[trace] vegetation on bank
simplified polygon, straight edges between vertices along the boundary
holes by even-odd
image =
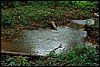
[[[10,2],[6,1],[1,1],[1,24],[5,26],[12,27],[16,26],[17,25],[28,25],[35,21],[39,22],[48,23],[49,23],[52,18],[53,20],[53,17],[60,17],[65,16],[66,18],[66,16],[70,19],[75,19],[72,17],[80,17],[80,15],[86,16],[90,16],[91,14],[92,13],[98,10],[98,1],[8,1]],[[80,19],[82,19],[81,17]],[[75,11],[76,10],[78,11]]]
[[[37,62],[37,67],[38,65],[41,66],[98,66],[99,64],[99,52],[96,48],[88,46],[84,46],[80,45],[81,46],[77,46],[69,51],[66,51],[59,54],[54,53],[56,52],[51,52],[47,57],[39,59]]]
[[[95,47],[89,46],[85,46],[79,45],[81,46],[77,46],[72,49],[68,51],[60,52],[62,53],[57,54],[54,52],[49,53],[46,57],[41,57],[34,61],[33,59],[33,62],[31,58],[31,61],[26,60],[30,57],[21,57],[23,56],[15,57],[8,57],[7,59],[7,56],[4,60],[4,58],[1,59],[2,63],[0,64],[3,64],[5,66],[99,66],[99,50]]]

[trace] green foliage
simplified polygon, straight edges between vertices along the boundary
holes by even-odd
[[[45,7],[39,6],[33,6],[35,7],[31,6],[24,6],[22,7],[18,7],[17,9],[17,7],[13,9],[11,9],[9,10],[11,11],[2,9],[1,12],[1,16],[2,14],[1,19],[1,24],[9,26],[20,25],[27,25],[31,23],[33,22],[31,21],[36,21],[46,23],[50,22],[51,18],[51,16],[62,16],[63,12],[63,11],[58,10],[60,11],[56,11],[56,10]]]
[[[12,1],[1,1],[1,8],[6,8],[13,7],[14,6]]]
[[[88,1],[90,2],[84,1],[80,1],[82,2],[76,2],[78,3],[78,7],[82,9],[88,9],[86,10],[91,9],[92,9],[96,7],[97,5],[96,6],[96,2],[97,1],[93,2]]]
[[[65,11],[60,9],[58,10],[54,9],[56,8],[52,9],[52,7],[62,7],[70,9],[73,8],[71,9],[75,8],[80,9],[78,8],[85,9],[91,9],[97,7],[98,3],[98,1],[92,2],[94,1],[88,1],[90,2],[86,1],[1,1],[1,6],[7,9],[1,9],[1,24],[9,26],[12,26],[10,27],[17,25],[27,25],[31,23],[33,22],[31,21],[36,21],[46,23],[50,22],[53,16],[60,17],[64,16],[66,12],[66,9]],[[78,15],[81,15],[81,13],[86,14],[86,15],[90,13],[86,12],[82,12]]]
[[[99,2],[97,1],[1,1],[1,6],[4,8],[10,8],[14,7],[15,9],[15,7],[28,5],[35,6],[33,5],[38,6],[43,6],[54,7],[57,6],[55,7],[60,6],[72,8],[90,8],[99,7],[98,4],[99,6]]]
[[[27,5],[27,1],[1,1],[1,8],[5,8],[3,9],[9,8],[13,8],[21,6],[23,6]]]
[[[14,57],[11,58],[11,57],[7,59],[6,58],[6,63],[5,61],[7,67],[8,66],[31,66],[31,63],[26,60],[27,57],[24,57],[20,56],[16,58],[12,58]]]
[[[96,48],[88,46],[79,46],[75,48],[74,48],[72,52],[68,54],[67,58],[69,61],[70,58],[71,62],[70,60],[72,66],[81,66],[79,65],[84,66],[98,66],[99,64],[99,51],[96,50]],[[68,59],[68,58],[69,58],[69,59]]]
[[[48,55],[44,57],[41,57],[33,62],[35,63],[33,64],[26,60],[28,57],[25,57],[19,56],[15,58],[13,56],[12,58],[7,56],[5,59],[4,56],[0,56],[2,57],[2,61],[4,61],[5,65],[3,66],[98,66],[99,64],[99,49],[98,51],[95,47],[89,46],[85,46],[79,45],[81,46],[77,46],[72,49],[68,51],[60,52],[62,53],[57,54],[53,51],[51,51]]]
[[[44,66],[53,66],[58,63],[58,66],[64,63],[69,62],[68,66],[98,66],[99,64],[99,51],[96,50],[96,48],[88,46],[78,46],[76,47],[70,51],[69,52],[67,51],[63,52],[59,54],[54,53],[56,52],[52,52],[48,55],[46,55],[48,56],[44,58],[40,58],[39,62],[38,60],[37,63],[38,65],[42,66],[46,65]],[[49,62],[45,64],[46,61],[50,61]]]
[[[9,26],[9,27],[14,26],[15,18],[10,14],[8,14],[1,12],[2,13],[1,20],[1,24]]]

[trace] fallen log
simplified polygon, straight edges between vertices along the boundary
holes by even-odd
[[[14,55],[12,56],[16,55],[14,56],[18,55],[17,56],[19,55],[24,56],[37,57],[43,57],[43,56],[30,53],[25,53],[17,52],[5,51],[1,50],[1,54],[8,55]]]

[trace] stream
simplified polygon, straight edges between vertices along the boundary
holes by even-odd
[[[57,27],[57,30],[54,30],[49,28],[43,29],[41,28],[37,30],[22,30],[22,32],[21,32],[16,36],[11,38],[11,40],[9,42],[10,45],[8,46],[10,47],[4,46],[8,48],[5,49],[1,44],[1,50],[9,51],[20,52],[29,53],[33,53],[37,55],[40,55],[45,56],[50,53],[50,52],[54,50],[56,53],[59,53],[65,50],[69,50],[69,49],[74,47],[75,46],[80,44],[81,45],[83,44],[84,40],[84,39],[87,35],[87,32],[83,30],[78,30],[71,28],[67,26],[63,26],[61,27]]]

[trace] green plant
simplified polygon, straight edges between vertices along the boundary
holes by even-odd
[[[51,20],[53,15],[54,16],[60,16],[64,15],[64,12],[60,10],[58,11],[57,11],[53,9],[47,8],[49,7],[37,6],[32,7],[34,6],[23,6],[21,7],[17,7],[13,9],[8,10],[7,8],[7,10],[3,9],[2,9],[1,24],[4,25],[8,26],[23,25],[27,25],[31,23],[33,22],[31,21],[36,21],[41,22],[45,24],[45,23],[49,23]]]
[[[10,14],[2,14],[1,19],[1,24],[6,25],[10,27],[14,26],[15,18]]]
[[[71,65],[74,66],[98,66],[99,64],[99,52],[96,48],[89,46],[79,46],[75,48],[74,48],[72,52],[73,53],[70,53],[68,57],[70,57],[70,59],[73,58],[71,62]],[[74,55],[74,56],[73,57],[73,55]],[[72,56],[72,57],[71,58],[71,56]]]
[[[43,22],[44,24],[49,22],[51,21],[53,16],[60,17],[65,16],[65,15],[67,11],[65,9],[65,11],[61,9],[56,9],[58,10],[51,8],[55,6],[56,7],[62,7],[70,9],[73,8],[71,9],[75,8],[88,9],[92,9],[90,8],[95,9],[93,8],[97,7],[98,3],[97,1],[95,2],[81,1],[83,2],[79,1],[24,1],[26,2],[22,1],[10,1],[10,4],[8,1],[4,1],[3,3],[3,0],[1,5],[5,7],[6,5],[10,7],[10,6],[14,6],[14,8],[9,8],[3,9],[2,7],[1,12],[1,24],[6,26],[10,26],[13,27],[11,26],[22,25],[27,25],[31,23],[33,22],[31,21],[34,21]],[[87,11],[81,11],[79,14],[80,17],[81,13],[85,15],[91,14]],[[56,2],[56,6],[55,4]],[[24,7],[23,5],[24,3]]]
[[[99,64],[99,52],[96,48],[89,46],[76,46],[76,47],[72,49],[68,52],[68,51],[63,52],[59,54],[57,54],[54,52],[52,52],[48,55],[46,56],[48,57],[40,58],[40,60],[37,60],[36,64],[41,66],[45,66],[43,65],[47,66],[51,66],[52,65],[53,66],[58,65],[56,66],[65,65],[63,64],[70,66],[98,66]],[[45,63],[46,62],[48,63]],[[66,63],[67,62],[69,63]]]
[[[97,5],[96,6],[96,1],[93,2],[89,1],[78,1],[78,8],[86,9],[86,10],[95,8]]]
[[[6,59],[6,64],[7,62],[6,66],[31,66],[31,63],[26,60],[27,57],[24,57],[20,56],[16,58],[14,58],[12,57],[13,58],[9,57],[11,58]]]

